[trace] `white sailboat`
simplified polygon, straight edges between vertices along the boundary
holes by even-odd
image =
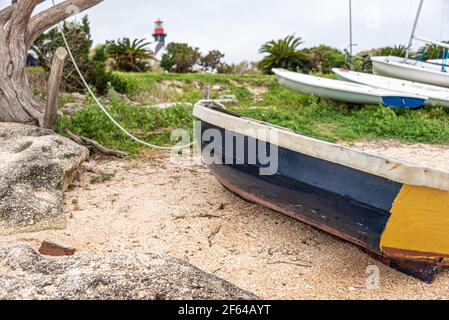
[[[302,93],[312,95],[328,98],[337,101],[356,104],[371,104],[373,105],[382,104],[386,106],[397,108],[419,108],[426,104],[428,98],[417,94],[396,92],[391,90],[381,89],[349,82],[318,77],[289,71],[282,69],[274,69],[272,70],[277,77],[280,84],[285,87]]]
[[[442,65],[449,66],[449,61],[441,59],[431,59],[426,61],[427,63],[436,64],[442,66]]]
[[[404,80],[363,73],[355,72],[349,70],[334,68],[332,71],[336,74],[339,79],[356,83],[370,86],[381,89],[387,89],[408,94],[416,94],[430,98],[426,101],[426,105],[436,105],[449,108],[449,89],[441,87]]]
[[[406,57],[404,58],[391,56],[375,57],[371,59],[373,63],[373,73],[377,75],[396,78],[413,81],[446,87],[449,87],[449,73],[447,73],[445,65],[437,65],[433,63],[424,62],[412,59],[409,58],[413,43],[415,40],[423,42],[429,45],[435,45],[449,50],[449,44],[433,41],[416,36],[416,31],[423,6],[424,0],[420,0],[418,10],[413,27],[412,34],[409,41]]]

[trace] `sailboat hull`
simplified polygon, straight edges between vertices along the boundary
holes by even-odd
[[[285,87],[305,94],[313,95],[331,99],[337,101],[354,104],[378,105],[379,104],[396,108],[410,108],[412,109],[421,107],[427,102],[427,97],[420,96],[415,94],[405,94],[383,89],[377,89],[373,87],[342,81],[324,78],[303,74],[288,71],[281,69],[274,69],[273,71],[277,77],[280,84]]]
[[[429,97],[425,104],[430,105],[434,105],[449,108],[449,89],[441,87],[409,81],[364,73],[356,72],[345,69],[335,68],[331,70],[336,74],[339,79],[356,83],[367,85],[378,88],[394,90],[400,92],[417,94]]]
[[[373,67],[373,73],[377,75],[399,79],[401,79],[423,83],[444,87],[449,87],[449,74],[441,71],[441,66],[429,63],[421,62],[409,59],[406,64],[403,58],[395,57],[372,57]]]

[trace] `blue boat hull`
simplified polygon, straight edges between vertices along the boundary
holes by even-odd
[[[315,158],[284,148],[278,148],[279,169],[275,175],[260,175],[261,163],[251,164],[245,156],[245,161],[225,152],[227,138],[221,141],[199,141],[203,148],[213,146],[215,158],[220,158],[222,164],[209,164],[210,170],[226,188],[246,199],[260,204],[351,242],[380,257],[385,257],[381,251],[380,240],[390,218],[393,204],[403,186],[402,184],[341,165]],[[426,282],[432,282],[439,270],[434,264],[410,263],[406,261],[388,260],[389,265],[405,273],[416,277]],[[233,137],[233,141],[243,138],[246,156],[250,145],[257,145],[257,141],[250,137],[231,132],[200,120],[201,128],[201,136],[210,129],[220,132],[222,136]]]
[[[383,97],[382,100],[384,105],[395,108],[406,109],[417,109],[423,107],[426,103],[426,99],[417,98],[403,97]]]

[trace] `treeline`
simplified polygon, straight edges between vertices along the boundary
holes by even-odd
[[[106,93],[108,84],[113,80],[112,71],[136,72],[145,72],[151,70],[153,65],[154,55],[149,48],[150,43],[139,39],[132,40],[128,38],[109,41],[93,48],[90,25],[88,17],[84,16],[82,20],[78,22],[64,22],[62,26],[71,50],[81,71],[87,82],[101,94]],[[57,28],[53,28],[39,37],[35,42],[31,48],[31,52],[37,57],[37,65],[49,72],[51,66],[52,56],[56,48],[65,46],[62,36]],[[70,92],[83,91],[85,88],[70,58],[66,63],[62,79],[64,90]]]
[[[146,72],[154,70],[163,70],[168,72],[181,73],[201,72],[231,74],[255,74],[259,73],[270,74],[273,68],[284,68],[292,71],[328,74],[333,67],[345,67],[367,72],[371,71],[370,57],[390,55],[405,57],[406,47],[401,45],[376,49],[359,53],[354,57],[349,57],[347,52],[325,45],[321,45],[310,48],[301,48],[303,41],[300,37],[290,35],[284,38],[267,42],[261,46],[260,52],[263,56],[262,60],[258,62],[244,61],[238,64],[229,64],[224,61],[225,55],[218,50],[212,50],[204,54],[200,52],[199,48],[193,47],[186,43],[169,43],[166,48],[159,62],[150,48],[151,43],[143,39],[136,39],[124,38],[116,40],[112,40],[93,48],[89,19],[86,15],[80,22],[65,22],[62,27],[82,73],[88,82],[101,94],[105,93],[109,84],[115,82],[112,71],[135,72]],[[60,33],[54,28],[43,34],[37,39],[31,49],[37,59],[37,64],[46,70],[50,70],[53,53],[57,47],[64,46],[64,42]],[[72,92],[85,90],[83,84],[76,71],[72,62],[68,61],[64,70],[63,79],[64,90]],[[423,60],[434,59],[440,59],[446,55],[445,50],[434,46],[420,48],[413,56]]]
[[[258,63],[258,67],[263,73],[270,74],[273,68],[284,68],[289,70],[307,73],[312,72],[317,72],[325,74],[331,73],[331,69],[335,67],[344,67],[365,72],[372,72],[371,56],[390,56],[406,57],[407,47],[403,45],[398,45],[391,47],[384,47],[361,52],[351,58],[348,52],[344,51],[324,45],[311,48],[299,48],[303,43],[302,38],[291,35],[282,39],[269,41],[261,47],[260,52],[266,56]],[[447,50],[433,45],[420,47],[416,52],[411,52],[411,57],[417,59],[425,61],[431,59],[445,59],[449,56]]]
[[[89,18],[85,15],[80,22],[63,22],[62,28],[78,65],[87,82],[95,88],[101,94],[106,92],[108,84],[116,80],[113,76],[112,71],[133,72],[146,72],[161,69],[169,72],[184,73],[196,72],[227,73],[251,72],[255,65],[250,62],[243,62],[237,65],[226,64],[223,60],[224,54],[217,50],[213,50],[205,54],[201,53],[199,49],[192,47],[185,43],[169,43],[159,63],[150,47],[151,43],[141,39],[124,38],[116,40],[106,41],[106,43],[93,48]],[[57,28],[53,28],[39,37],[31,48],[32,55],[28,60],[34,65],[41,67],[48,72],[51,68],[52,56],[57,48],[65,46],[62,36]],[[84,90],[84,86],[71,60],[66,63],[63,76],[63,90],[71,92]]]

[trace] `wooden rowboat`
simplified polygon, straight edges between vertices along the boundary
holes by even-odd
[[[302,74],[282,69],[272,69],[277,77],[280,84],[288,88],[303,93],[328,98],[337,101],[356,104],[372,104],[376,105],[381,104],[396,108],[418,108],[423,106],[427,102],[427,97],[411,93],[403,93],[354,83]]]
[[[449,266],[449,172],[408,163],[359,151],[353,149],[303,136],[286,129],[243,117],[227,111],[212,101],[201,101],[194,107],[194,115],[197,120],[197,139],[202,148],[202,157],[212,172],[226,188],[247,199],[287,215],[360,246],[381,257],[383,262],[398,270],[429,283],[433,281],[442,267]]]

